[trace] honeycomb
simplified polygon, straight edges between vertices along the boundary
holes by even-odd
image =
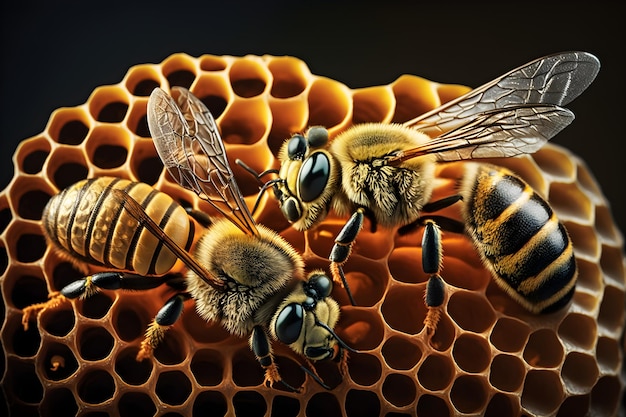
[[[443,276],[447,290],[446,304],[436,332],[429,343],[423,333],[425,275],[421,270],[421,230],[372,230],[367,222],[344,269],[358,306],[351,306],[343,289],[335,287],[332,294],[343,307],[336,332],[359,353],[350,353],[346,375],[341,374],[336,363],[316,363],[316,369],[331,391],[310,380],[300,368],[301,359],[284,346],[276,346],[277,363],[284,379],[294,386],[305,385],[299,394],[278,385],[271,389],[263,385],[263,373],[244,339],[231,336],[217,324],[203,322],[195,312],[192,299],[186,303],[184,313],[149,360],[135,361],[145,329],[165,300],[162,289],[139,293],[107,291],[45,311],[26,331],[21,327],[22,310],[84,275],[47,247],[39,226],[43,207],[52,195],[80,179],[107,175],[145,182],[171,195],[184,205],[207,211],[208,205],[174,183],[164,170],[150,138],[146,120],[147,97],[155,87],[185,86],[205,102],[218,121],[231,163],[238,157],[259,172],[279,165],[276,156],[284,139],[310,125],[325,125],[333,136],[356,122],[404,122],[469,90],[464,86],[444,85],[406,74],[388,85],[354,89],[328,78],[311,74],[306,64],[296,58],[269,56],[190,56],[176,53],[159,64],[133,66],[119,84],[97,88],[84,105],[54,111],[43,133],[24,141],[14,153],[15,177],[0,195],[0,245],[4,320],[1,332],[3,355],[1,387],[12,415],[71,416],[139,415],[354,416],[546,415],[573,416],[617,414],[624,386],[622,378],[625,276],[622,238],[614,225],[608,203],[583,161],[566,150],[549,144],[533,155],[492,161],[515,171],[549,201],[569,231],[575,247],[580,274],[574,300],[566,309],[544,317],[525,312],[494,284],[467,237],[445,232]],[[300,233],[289,227],[273,198],[263,195],[257,215],[258,221],[278,231],[302,253],[308,268],[328,268],[327,254],[345,220],[331,216],[316,230]],[[449,194],[462,168],[462,163],[439,165],[433,199]],[[247,202],[254,205],[258,190],[257,183],[239,166],[232,167]],[[445,209],[444,215],[459,219],[458,206]]]

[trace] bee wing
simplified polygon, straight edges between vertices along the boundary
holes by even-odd
[[[507,107],[529,104],[540,104],[564,106],[580,95],[594,80],[600,68],[600,63],[596,57],[588,53],[575,51],[555,54],[540,58],[515,69],[476,89],[431,111],[405,123],[405,125],[419,130],[433,137],[437,137],[448,131],[453,130],[466,124],[480,114]]]
[[[575,115],[567,109],[552,105],[524,105],[489,111],[476,115],[467,123],[431,140],[419,147],[404,151],[388,159],[389,165],[396,165],[401,162],[427,154],[436,155],[438,161],[454,161],[481,158],[500,157],[508,157],[537,151],[541,146],[573,121]]]
[[[148,103],[148,124],[159,156],[173,178],[183,187],[193,191],[241,229],[244,233],[254,235],[258,234],[255,223],[245,203],[228,162],[224,146],[216,124],[208,108],[187,90],[181,87],[173,87],[171,91],[179,93],[177,102],[158,87],[151,93]]]

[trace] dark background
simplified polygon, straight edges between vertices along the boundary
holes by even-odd
[[[393,1],[354,4],[323,1],[302,3],[281,1],[234,2],[107,2],[102,7],[95,2],[65,2],[52,5],[23,2],[3,2],[0,22],[2,33],[2,58],[0,130],[0,189],[4,189],[13,176],[12,155],[19,142],[43,131],[52,111],[60,107],[81,105],[97,86],[118,83],[132,65],[144,63],[159,63],[173,53],[230,55],[263,54],[295,56],[305,61],[313,73],[338,80],[353,88],[390,83],[402,74],[413,74],[444,83],[457,83],[476,87],[517,66],[544,55],[565,50],[583,50],[596,54],[603,65],[598,78],[582,96],[569,106],[578,115],[573,124],[554,139],[585,159],[612,205],[613,212],[622,230],[626,230],[624,135],[621,123],[624,119],[625,77],[624,18],[618,2],[570,2],[556,3],[525,1],[497,4],[442,2],[424,5]]]

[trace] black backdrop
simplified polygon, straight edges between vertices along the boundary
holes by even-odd
[[[441,2],[425,5],[394,1],[347,3],[325,1],[309,2],[266,1],[200,2],[154,2],[67,2],[3,2],[0,20],[2,33],[0,92],[2,110],[0,114],[0,189],[5,188],[13,174],[11,157],[19,141],[42,132],[51,113],[57,107],[82,105],[96,86],[118,83],[132,65],[144,63],[158,63],[173,53],[232,55],[258,54],[293,55],[305,61],[313,73],[330,77],[355,88],[389,83],[402,74],[415,74],[435,81],[477,86],[527,61],[551,53],[566,50],[584,50],[596,54],[602,62],[601,72],[594,84],[577,100],[569,106],[577,115],[576,121],[556,138],[555,142],[566,146],[585,159],[611,202],[614,214],[622,230],[626,230],[624,187],[625,164],[622,121],[626,117],[622,109],[625,95],[624,37],[624,19],[617,2],[550,2],[520,1],[500,4]]]

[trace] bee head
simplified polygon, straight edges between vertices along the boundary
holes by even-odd
[[[306,230],[324,218],[329,210],[330,201],[338,184],[338,165],[332,156],[326,149],[329,137],[327,129],[316,126],[309,128],[305,135],[295,134],[284,143],[279,153],[281,164],[279,175],[279,180],[274,183],[274,192],[285,218],[299,230]]]
[[[296,352],[313,361],[336,358],[342,347],[352,350],[336,335],[333,329],[339,318],[339,306],[336,301],[329,297],[332,290],[332,281],[319,270],[310,274],[309,278],[288,295],[279,307],[270,324],[272,334],[278,340],[288,345]]]

